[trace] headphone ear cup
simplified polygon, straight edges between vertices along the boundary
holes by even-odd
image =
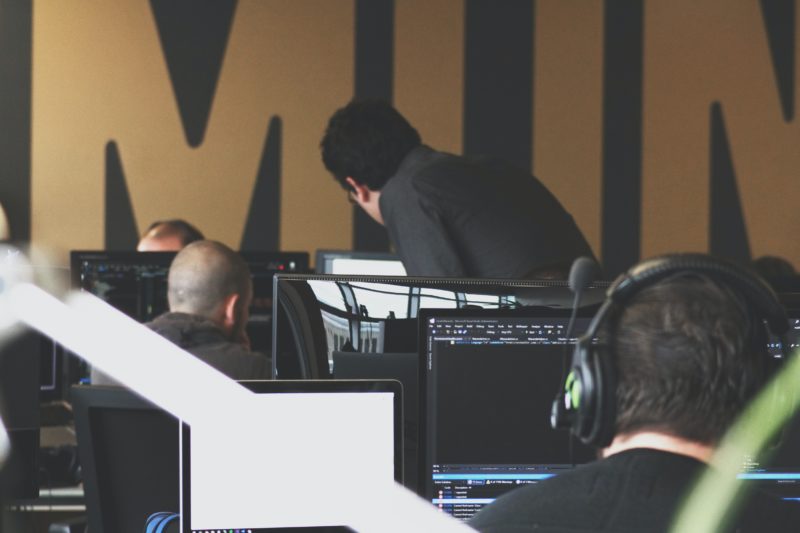
[[[592,368],[592,353],[591,338],[586,343],[582,338],[576,346],[575,361],[572,372],[573,382],[570,392],[575,413],[572,422],[572,433],[581,440],[585,442],[591,432],[592,421],[595,415],[596,403],[596,392],[595,374]]]
[[[573,413],[571,429],[572,433],[587,445],[602,447],[610,444],[614,434],[616,414],[616,375],[612,357],[604,346],[591,344],[591,337],[577,344],[574,365],[565,388],[566,394],[570,395]]]
[[[591,427],[584,442],[596,447],[607,447],[613,439],[615,433],[617,400],[616,396],[617,386],[616,371],[613,356],[605,346],[598,345],[594,347],[590,355],[592,359],[591,368],[593,372],[595,389],[594,394],[594,407]]]

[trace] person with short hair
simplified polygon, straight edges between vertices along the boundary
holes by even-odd
[[[768,351],[764,318],[754,314],[752,302],[738,289],[711,276],[689,271],[675,274],[639,290],[599,326],[596,346],[606,347],[596,357],[607,357],[616,377],[616,403],[611,442],[599,452],[602,458],[536,484],[513,490],[478,512],[469,524],[481,532],[598,532],[668,531],[685,494],[705,468],[721,439],[772,374],[776,364]],[[798,522],[798,509],[755,489],[744,508],[732,514],[736,531],[791,531]]]
[[[140,240],[137,246],[137,251],[141,252],[160,251],[179,251],[190,243],[204,239],[203,234],[191,224],[184,220],[180,219],[169,219],[171,220],[156,221],[151,224]]]
[[[253,290],[249,268],[241,256],[220,242],[201,240],[190,244],[177,254],[170,267],[168,278],[168,298],[170,311],[149,322],[146,326],[235,380],[271,378],[271,359],[263,354],[251,351],[246,330]],[[114,384],[109,378],[93,371],[92,384]]]
[[[353,101],[333,114],[320,144],[324,164],[349,195],[370,217],[387,228],[389,236],[409,275],[461,277],[516,278],[542,277],[565,278],[572,260],[580,256],[592,256],[591,249],[572,218],[545,186],[528,172],[493,158],[465,157],[439,152],[423,144],[419,135],[403,116],[387,103],[378,101]]]

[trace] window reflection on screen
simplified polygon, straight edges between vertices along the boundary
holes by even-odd
[[[369,317],[376,318],[387,318],[391,316],[398,318],[407,318],[410,288],[387,284],[371,283],[351,283],[356,302],[360,309],[364,307]]]
[[[454,308],[458,307],[457,297],[456,292],[437,289],[423,288],[422,287],[420,295],[420,308]]]
[[[308,280],[308,283],[318,301],[325,304],[340,310],[346,310],[346,308],[342,293],[336,282]]]

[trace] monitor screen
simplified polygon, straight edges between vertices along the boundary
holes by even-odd
[[[170,252],[102,252],[72,251],[71,256],[71,273],[73,287],[89,292],[140,322],[149,321],[168,310],[167,295],[167,279],[169,267],[176,253]]]
[[[71,256],[71,273],[73,287],[90,292],[139,321],[147,322],[168,310],[167,293],[167,279],[174,252],[134,252],[72,251]],[[257,317],[271,314],[272,276],[277,273],[304,272],[308,270],[308,254],[299,252],[240,252],[250,268],[254,286],[254,296],[250,314]]]
[[[577,334],[566,337],[569,310],[524,308],[509,311],[487,310],[423,310],[420,315],[420,357],[423,400],[422,444],[424,452],[422,482],[425,497],[444,512],[465,520],[506,492],[521,485],[538,482],[593,458],[595,453],[565,432],[550,428],[550,407],[563,380],[565,363],[571,360],[571,346]],[[579,335],[587,328],[590,317],[585,315],[577,318],[574,330]]]
[[[383,253],[347,251],[325,250],[318,250],[316,256],[316,272],[324,274],[402,276],[406,275],[406,270],[399,258],[395,254]]]
[[[769,448],[767,456],[762,458],[754,457],[745,457],[743,461],[742,472],[738,477],[756,484],[762,490],[784,499],[800,502],[800,413],[795,413],[792,419],[783,430],[781,434]],[[785,351],[793,352],[800,348],[800,309],[789,309],[788,313],[790,317],[790,329],[785,339],[787,346]],[[769,352],[776,357],[780,357],[782,352],[780,340],[772,337],[769,342]]]
[[[223,428],[218,421],[205,427],[184,425],[182,437],[182,532],[235,531],[260,532],[298,528],[328,531],[339,524],[329,522],[330,515],[306,497],[310,483],[327,483],[331,480],[358,477],[367,492],[372,484],[384,484],[402,480],[401,385],[394,381],[273,381],[269,382],[250,382],[247,386],[256,392],[251,413],[229,418]]]

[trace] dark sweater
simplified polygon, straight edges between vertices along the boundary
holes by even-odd
[[[211,321],[203,317],[184,313],[174,313],[170,312],[162,315],[145,325],[157,333],[233,379],[237,380],[260,379],[271,379],[271,359],[260,353],[250,351],[244,346],[227,339],[223,331]],[[92,370],[92,383],[100,385],[114,385],[118,384],[102,373]]]
[[[545,186],[528,172],[517,169],[496,159],[462,157],[433,150],[425,145],[411,151],[403,160],[398,170],[381,189],[380,210],[390,237],[409,275],[430,276],[513,278],[527,277],[538,270],[567,272],[573,259],[582,255],[592,256],[592,251],[572,218]]]
[[[537,484],[515,490],[499,498],[472,518],[469,525],[485,533],[519,533],[533,531],[537,533],[619,532],[655,532],[668,531],[684,494],[704,468],[705,464],[686,456],[649,449],[639,448],[616,454]],[[748,532],[796,531],[800,521],[800,507],[771,497],[759,491],[752,491],[747,499],[744,512],[737,517],[733,531]]]

